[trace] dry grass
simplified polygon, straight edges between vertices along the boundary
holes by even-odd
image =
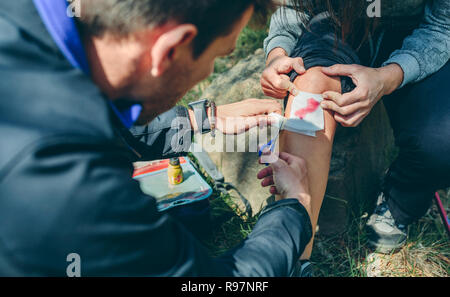
[[[332,236],[317,235],[311,260],[314,265],[314,275],[320,277],[446,277],[450,276],[450,243],[434,203],[427,215],[409,227],[408,240],[406,246],[393,254],[382,254],[376,253],[367,246],[367,240],[364,226],[368,218],[367,214],[355,218],[343,234]],[[235,213],[237,206],[229,196],[218,195],[212,201],[213,220],[215,224],[213,235],[205,241],[212,255],[217,256],[240,243],[250,232],[258,218],[244,219]],[[450,204],[450,188],[445,195],[440,195],[447,210]]]
[[[377,277],[378,276],[388,277],[405,276],[430,277],[448,277],[448,268],[450,264],[450,260],[447,256],[436,251],[441,251],[446,248],[443,244],[426,247],[421,244],[420,243],[418,248],[415,243],[410,243],[398,252],[390,255],[386,255],[374,253],[369,255],[365,262],[367,276]]]
[[[416,223],[409,227],[407,244],[401,249],[391,254],[382,254],[376,253],[368,247],[364,225],[367,220],[367,214],[354,218],[345,233],[333,237],[317,236],[312,258],[317,276],[348,276],[355,277],[362,276],[405,277],[448,277],[450,273],[450,242],[438,213],[436,206],[434,202],[428,213]],[[441,197],[448,213],[450,202],[450,189],[445,193],[441,190]]]

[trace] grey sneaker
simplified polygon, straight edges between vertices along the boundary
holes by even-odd
[[[294,271],[292,277],[313,277],[313,267],[312,263],[308,260],[298,260],[294,269]]]
[[[405,245],[407,237],[407,227],[408,226],[396,223],[388,207],[384,193],[380,193],[378,197],[377,205],[373,213],[370,217],[366,225],[368,233],[368,243],[380,253],[390,253]]]

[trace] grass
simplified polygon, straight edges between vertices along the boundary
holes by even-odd
[[[236,246],[244,240],[251,232],[253,227],[257,220],[257,216],[250,218],[243,218],[238,207],[237,206],[230,195],[225,195],[221,194],[215,197],[217,198],[211,200],[212,217],[213,225],[213,232],[210,238],[206,239],[204,243],[209,250],[212,256],[219,256],[228,250]]]
[[[241,33],[238,39],[235,51],[229,56],[216,59],[215,63],[214,72],[209,77],[198,84],[185,95],[178,104],[185,106],[189,103],[200,99],[200,97],[203,92],[217,76],[227,71],[235,65],[242,59],[255,52],[258,48],[262,48],[263,42],[267,34],[268,27],[260,29],[253,29],[248,26],[247,25]]]
[[[345,232],[334,237],[317,236],[311,260],[315,265],[317,276],[343,276],[347,277],[376,276],[449,276],[450,260],[450,243],[434,204],[428,214],[410,227],[406,246],[394,253],[386,255],[376,253],[367,246],[367,237],[364,226],[368,218],[367,212],[360,216],[353,216],[352,220]],[[447,195],[443,198],[448,209],[450,199]]]
[[[214,189],[213,193],[209,199],[211,211],[212,233],[208,238],[203,238],[203,243],[208,249],[211,256],[219,256],[228,250],[236,246],[244,240],[249,235],[258,219],[258,214],[252,217],[248,217],[239,207],[236,202],[238,198],[233,196],[229,193],[225,194],[216,189],[214,182],[200,166],[193,155],[189,153],[189,157],[207,183]]]
[[[375,276],[439,276],[448,277],[450,273],[450,243],[441,221],[434,202],[432,207],[428,213],[416,223],[410,226],[407,243],[405,247],[395,253],[388,255],[377,254],[367,246],[367,235],[364,227],[369,215],[366,207],[362,206],[358,212],[351,215],[347,229],[341,234],[333,236],[327,236],[317,233],[311,260],[313,263],[316,276],[356,277]],[[257,220],[257,216],[249,218],[242,214],[235,202],[238,198],[215,191],[211,199],[213,234],[203,242],[209,249],[211,255],[217,256],[234,247],[247,237]],[[260,48],[267,33],[267,28],[260,30],[254,30],[246,27],[240,36],[236,50],[231,56],[217,59],[213,74],[186,94],[180,104],[184,105],[200,98],[203,91],[214,79],[218,75],[227,71],[239,61]],[[450,189],[440,194],[447,211],[450,204]],[[208,182],[213,185],[212,181],[207,178]]]
[[[407,244],[400,250],[388,255],[376,253],[367,245],[367,237],[365,226],[369,216],[366,206],[362,206],[358,213],[352,213],[347,228],[343,233],[332,236],[321,235],[319,231],[316,235],[311,261],[314,265],[314,275],[320,277],[361,277],[374,276],[397,277],[448,277],[450,273],[450,242],[434,201],[432,206],[425,216],[409,227]],[[236,203],[239,198],[231,193],[225,194],[215,190],[210,200],[211,208],[212,234],[203,241],[211,256],[219,256],[242,242],[249,235],[258,219],[258,215],[249,218],[241,210]],[[450,207],[450,188],[439,192],[447,214]],[[201,168],[200,173],[204,176],[206,181],[214,188],[214,183]],[[192,155],[191,159],[196,163]]]
[[[314,275],[321,277],[359,277],[376,276],[399,277],[448,277],[450,273],[450,243],[434,203],[429,212],[416,223],[410,226],[406,246],[394,253],[386,255],[375,253],[367,244],[367,237],[364,226],[368,218],[368,213],[353,215],[345,232],[332,236],[317,234],[311,260],[314,265]],[[216,192],[211,201],[213,228],[213,234],[204,241],[212,256],[218,256],[242,242],[250,233],[257,220],[257,216],[250,218],[243,217],[241,212],[234,201],[238,198]],[[445,195],[440,195],[447,210],[450,204],[450,188]]]

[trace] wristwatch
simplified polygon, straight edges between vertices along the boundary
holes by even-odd
[[[210,103],[208,99],[205,99],[197,101],[188,104],[189,108],[193,110],[196,122],[198,126],[198,131],[203,134],[208,133],[211,131],[211,124],[208,117],[207,112],[207,107],[208,109]]]

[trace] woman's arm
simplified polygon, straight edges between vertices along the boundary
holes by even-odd
[[[417,82],[436,72],[447,63],[450,57],[450,1],[446,0],[434,0],[427,4],[423,21],[419,27],[408,37],[404,40],[402,48],[393,52],[390,57],[382,66],[394,63],[398,64],[403,69],[404,77],[401,87],[409,83]]]
[[[287,56],[291,54],[298,40],[303,33],[301,27],[303,18],[307,18],[306,16],[287,6],[284,6],[277,9],[276,12],[272,15],[268,37],[264,41],[264,49],[267,57],[271,51],[277,48],[281,48],[285,51]]]

